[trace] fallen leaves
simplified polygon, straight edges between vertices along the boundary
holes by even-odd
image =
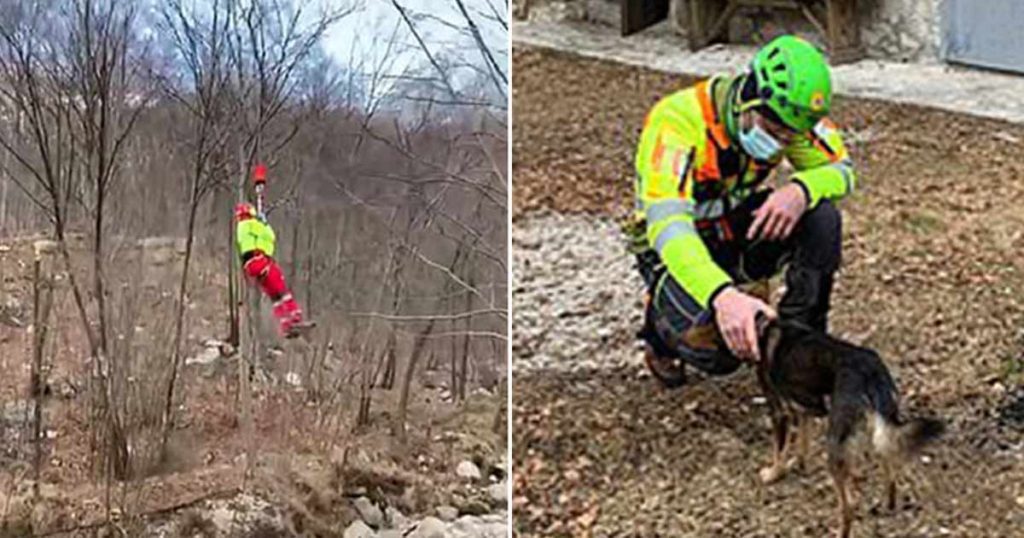
[[[1024,342],[1016,337],[1024,323],[1024,245],[1019,204],[1024,198],[1024,162],[1008,139],[1024,139],[1022,127],[911,106],[845,99],[839,103],[835,117],[841,126],[860,135],[851,147],[858,172],[859,192],[844,203],[844,263],[833,299],[832,329],[881,352],[901,384],[907,414],[926,410],[947,418],[955,427],[927,464],[910,468],[901,482],[901,494],[915,503],[882,518],[867,515],[873,489],[867,490],[859,523],[882,535],[1015,535],[1022,521],[1006,516],[1022,506],[1018,485],[1024,481],[1024,469],[1010,457],[1024,441],[1024,432],[1004,403],[1017,396],[1003,378],[1006,362],[1024,356]],[[723,381],[702,381],[674,392],[656,389],[654,382],[629,371],[595,370],[587,379],[556,373],[516,374],[514,405],[514,437],[516,524],[522,535],[822,536],[833,519],[833,500],[819,444],[807,475],[795,475],[766,490],[756,485],[756,470],[768,460],[769,442],[763,407],[749,405],[760,393],[745,371]],[[632,154],[643,116],[658,97],[691,82],[680,77],[518,46],[514,51],[514,136],[513,209],[516,220],[537,211],[615,216],[629,211],[633,184]],[[613,331],[628,335],[637,328],[619,324]]]

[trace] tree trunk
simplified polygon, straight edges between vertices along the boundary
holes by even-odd
[[[42,261],[41,254],[37,251],[33,266],[33,326],[35,331],[33,341],[33,361],[30,381],[31,385],[30,392],[34,403],[33,428],[33,496],[38,499],[42,456],[43,388],[45,384],[43,364],[49,326],[49,320],[52,303],[52,283],[48,275],[44,277],[42,273]]]
[[[7,236],[7,215],[9,183],[11,179],[5,177],[0,188],[0,236]],[[8,154],[5,153],[4,158],[4,167],[7,167]]]
[[[372,381],[369,368],[367,368],[369,359],[364,359],[363,370],[360,381],[360,395],[356,421],[356,427],[360,428],[368,425],[372,398]]]
[[[232,219],[229,223],[228,242],[228,274],[229,330],[228,341],[234,349],[240,350],[239,309],[239,300],[240,292],[239,285],[243,279],[235,246],[235,227]]]
[[[314,295],[312,290],[314,279],[315,265],[314,248],[316,237],[315,230],[315,226],[310,226],[309,229],[307,242],[306,263],[305,295],[306,302],[305,307],[306,317],[312,319],[313,315]],[[295,278],[298,278],[298,273],[295,273]],[[296,235],[296,241],[299,239]]]
[[[464,401],[466,397],[466,387],[468,380],[468,371],[472,323],[472,318],[467,316],[465,323],[466,331],[463,342],[463,350],[460,360],[461,364],[458,389],[458,401]],[[466,297],[466,312],[472,311],[473,303],[473,295],[467,292]],[[474,280],[471,275],[467,282],[471,288],[474,284]],[[462,265],[467,268],[467,271],[472,271],[471,265],[467,263]]]
[[[400,441],[404,442],[406,438],[406,421],[408,405],[411,388],[411,383],[414,377],[415,370],[427,342],[427,338],[432,331],[436,320],[432,318],[427,324],[423,331],[416,337],[406,370],[402,385],[398,410],[395,417],[395,421],[392,428],[392,434],[397,436]]]
[[[500,434],[506,431],[506,418],[508,406],[508,383],[509,379],[506,374],[499,383],[498,390],[499,404],[494,417],[492,425],[492,431],[496,434]]]
[[[166,449],[169,433],[173,426],[173,411],[174,392],[182,356],[182,346],[184,319],[190,263],[194,242],[194,230],[198,203],[193,190],[193,195],[190,205],[186,234],[186,245],[179,288],[178,301],[176,306],[174,335],[170,376],[168,381],[165,398],[165,403],[161,423],[161,451]]]
[[[397,344],[395,332],[392,330],[389,336],[389,349],[385,365],[383,387],[387,390],[391,390],[394,388],[394,384],[397,366],[396,367],[397,357]]]
[[[258,351],[256,331],[254,325],[254,311],[250,308],[246,308],[246,320],[245,335],[246,339],[245,348],[239,348],[238,357],[238,375],[240,406],[240,422],[246,449],[246,461],[244,475],[247,482],[255,461],[255,443],[252,404],[252,384],[254,365]],[[253,292],[247,289],[241,293],[243,299],[247,299]],[[246,300],[247,306],[251,306],[252,300]]]

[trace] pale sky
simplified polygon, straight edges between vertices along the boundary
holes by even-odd
[[[423,65],[428,61],[391,0],[362,0],[364,6],[362,10],[343,19],[329,33],[325,41],[325,49],[343,64],[350,64],[353,56],[364,58],[366,66],[381,65],[390,38],[394,36],[398,39],[390,60],[382,67],[390,74],[400,74],[406,67]],[[487,69],[487,64],[468,30],[468,25],[454,0],[397,0],[408,14],[433,55],[438,58],[447,57],[451,61],[472,65],[479,69]],[[500,23],[494,20],[496,14],[506,25],[509,19],[505,0],[462,0],[506,80],[508,79],[508,33]],[[472,67],[457,68],[451,84],[456,87],[472,73]]]

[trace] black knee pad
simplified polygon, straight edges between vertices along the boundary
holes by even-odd
[[[741,361],[726,350],[722,349],[714,351],[695,350],[682,346],[678,346],[677,351],[682,359],[689,364],[709,375],[716,376],[721,376],[730,374],[736,371],[742,365]]]
[[[656,355],[663,358],[675,358],[679,356],[674,349],[663,340],[655,326],[654,317],[656,313],[652,305],[649,304],[646,308],[644,316],[644,322],[643,326],[636,336],[648,344]]]
[[[822,200],[818,206],[804,215],[794,233],[794,238],[796,250],[794,262],[802,265],[829,273],[836,271],[841,261],[842,219],[840,211],[828,200]]]
[[[676,293],[674,300],[664,300],[662,306],[666,310],[660,313],[657,306],[658,296],[653,297],[645,311],[644,326],[637,336],[644,340],[658,357],[669,358],[680,358],[686,363],[708,374],[714,376],[730,374],[740,368],[741,362],[724,348],[712,349],[695,348],[687,345],[681,335],[690,328],[688,314],[674,310],[676,306],[692,300],[683,295],[674,282],[669,282],[660,293]]]

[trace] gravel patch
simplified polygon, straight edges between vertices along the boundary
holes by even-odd
[[[550,214],[532,214],[518,220],[513,229],[513,368],[518,372],[545,369],[572,371],[625,367],[641,364],[638,341],[634,336],[641,324],[643,284],[634,267],[634,259],[626,254],[618,225],[610,219]]]

